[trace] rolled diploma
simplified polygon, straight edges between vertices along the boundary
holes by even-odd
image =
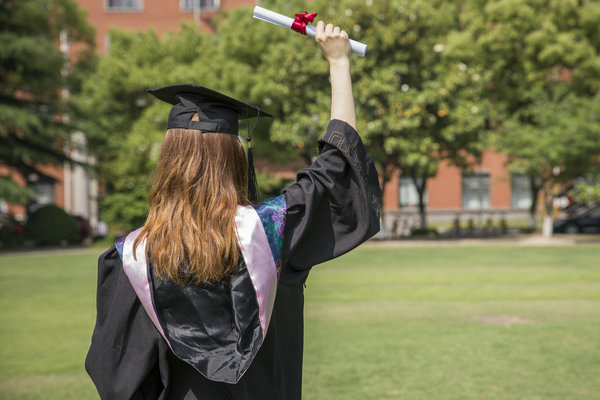
[[[294,19],[258,6],[255,6],[253,16],[257,19],[290,29],[294,20]],[[362,57],[365,56],[367,45],[350,39],[349,41],[352,52]],[[315,37],[315,26],[307,24],[306,31],[307,35],[313,38]]]

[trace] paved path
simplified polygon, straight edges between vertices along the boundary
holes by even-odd
[[[549,238],[544,237],[541,235],[508,235],[506,236],[484,238],[456,238],[416,239],[410,238],[394,240],[381,240],[373,239],[367,242],[364,246],[373,247],[422,247],[451,246],[479,246],[502,245],[544,246],[571,246],[581,244],[600,244],[600,235],[555,235]]]

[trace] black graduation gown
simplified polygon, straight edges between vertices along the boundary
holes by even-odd
[[[270,323],[261,347],[245,373],[237,383],[231,384],[209,380],[173,353],[146,313],[123,270],[123,264],[115,245],[99,257],[97,300],[97,320],[85,365],[102,399],[253,399],[300,399],[302,379],[304,283],[312,266],[343,254],[368,239],[378,231],[381,208],[381,193],[375,168],[356,131],[343,121],[331,120],[325,134],[319,141],[320,154],[310,167],[299,172],[296,182],[283,191],[287,212],[281,255],[283,260]]]

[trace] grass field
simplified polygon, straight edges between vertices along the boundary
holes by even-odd
[[[304,400],[366,399],[557,399],[600,399],[600,245],[580,245],[559,247],[498,246],[387,248],[364,247],[328,264],[315,267],[307,283],[305,341]],[[96,399],[97,395],[82,367],[95,317],[96,251],[62,254],[0,255],[0,399]]]

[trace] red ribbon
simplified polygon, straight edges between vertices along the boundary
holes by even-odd
[[[291,25],[291,29],[300,33],[306,36],[306,29],[307,23],[312,23],[317,14],[316,12],[308,14],[309,13],[305,12],[300,14],[295,14],[295,19]]]

